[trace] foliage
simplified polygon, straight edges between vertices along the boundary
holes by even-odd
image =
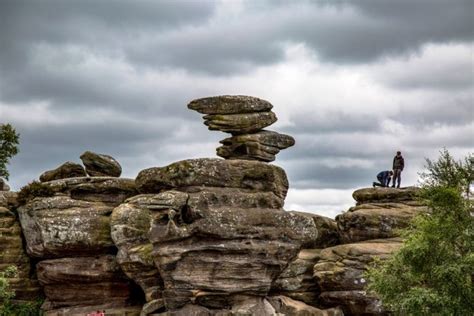
[[[0,273],[0,316],[9,316],[13,315],[20,316],[34,316],[41,315],[40,307],[42,303],[42,300],[38,300],[33,302],[17,303],[11,301],[15,296],[14,291],[10,287],[8,279],[10,278],[14,278],[18,276],[18,272],[16,266],[10,266]]]
[[[460,175],[453,171],[459,171],[458,167],[452,167],[454,161],[445,149],[438,161],[432,162],[427,166],[430,177],[422,191],[420,198],[429,206],[430,212],[417,216],[403,235],[405,239],[403,247],[390,258],[384,261],[377,260],[367,271],[368,285],[368,290],[381,298],[385,307],[398,315],[471,315],[474,308],[474,290],[472,286],[474,275],[474,229],[473,206],[472,201],[463,197],[460,193],[460,189],[465,182],[465,175]],[[459,163],[462,168],[467,169],[465,164]]]
[[[470,186],[474,180],[474,155],[470,154],[462,160],[456,161],[450,154],[448,150],[445,148],[440,152],[440,156],[437,161],[433,161],[427,158],[426,159],[425,171],[420,174],[424,186],[442,186],[456,188],[465,192],[466,196],[469,196],[470,192]]]
[[[19,192],[18,193],[18,202],[22,205],[26,204],[28,201],[33,199],[36,197],[49,197],[54,195],[54,191],[51,187],[47,185],[37,181],[34,181],[21,188]]]
[[[0,127],[0,177],[3,177],[8,180],[9,176],[9,173],[6,167],[10,159],[18,153],[19,135],[15,130],[10,124],[2,124]]]

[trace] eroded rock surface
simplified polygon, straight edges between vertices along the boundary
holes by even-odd
[[[122,169],[120,165],[117,160],[112,157],[108,155],[95,153],[90,151],[85,151],[80,157],[86,169],[87,174],[91,176],[101,176],[118,177],[121,175]]]
[[[87,176],[86,172],[83,166],[76,163],[70,162],[66,162],[60,166],[55,169],[47,171],[41,174],[39,178],[41,182],[45,182],[62,179],[66,178],[83,177]]]
[[[395,237],[399,236],[399,230],[407,227],[412,219],[418,214],[428,211],[427,206],[416,200],[416,196],[418,189],[412,188],[402,190],[389,188],[371,188],[354,191],[354,196],[358,201],[358,205],[352,207],[346,212],[336,217],[337,224],[340,232],[342,242],[347,243],[373,239]]]
[[[366,270],[368,264],[376,258],[385,259],[401,247],[401,240],[396,238],[388,239],[371,240],[357,243],[345,244],[327,248],[322,250],[319,255],[320,258],[314,266],[314,277],[321,291],[319,302],[328,307],[340,305],[346,315],[379,315],[385,313],[379,300],[370,296],[365,293],[366,280],[363,275]]]
[[[238,95],[222,95],[224,96],[219,96],[196,99],[192,101],[188,104],[188,108],[203,114],[236,114],[260,112],[266,112],[271,110],[273,106],[267,101],[254,97]]]
[[[0,192],[3,191],[10,191],[10,187],[9,186],[4,179],[0,178]]]

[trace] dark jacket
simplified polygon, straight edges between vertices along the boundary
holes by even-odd
[[[403,170],[404,168],[404,159],[401,155],[399,156],[395,156],[393,160],[393,168],[394,170],[397,169]]]
[[[387,186],[389,185],[391,179],[390,172],[391,171],[383,171],[377,174],[377,178],[382,185]]]

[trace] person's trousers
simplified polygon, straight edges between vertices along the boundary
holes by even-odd
[[[397,184],[397,188],[401,187],[400,186],[401,180],[401,174],[402,170],[400,169],[394,169],[393,172],[392,187],[395,187],[395,184]]]

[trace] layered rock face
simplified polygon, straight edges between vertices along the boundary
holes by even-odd
[[[11,289],[15,291],[15,295],[14,300],[21,301],[27,301],[36,299],[42,296],[40,287],[32,268],[30,258],[27,256],[22,238],[22,232],[19,221],[15,213],[17,205],[17,194],[12,192],[0,191],[0,271],[4,271],[8,266],[16,266],[18,274],[8,279]]]
[[[344,244],[338,245],[321,250],[314,266],[314,277],[321,293],[318,298],[318,305],[325,307],[340,306],[346,315],[382,315],[387,314],[378,298],[368,295],[365,291],[366,282],[364,275],[368,265],[376,258],[383,260],[399,249],[402,245],[398,229],[405,228],[417,213],[428,211],[426,206],[421,204],[416,198],[418,189],[413,187],[404,189],[384,188],[373,188],[361,189],[354,192],[353,196],[357,203],[356,207],[351,207],[348,211],[336,217],[337,224],[341,240]]]
[[[217,155],[226,159],[233,159],[256,160],[268,162],[275,160],[275,156],[281,150],[294,145],[295,143],[294,139],[290,136],[271,131],[261,130],[277,121],[276,115],[271,110],[273,107],[269,102],[258,98],[246,96],[226,96],[211,97],[194,100],[188,104],[188,108],[204,114],[205,125],[211,130],[216,130],[233,134],[232,136],[221,141],[222,146],[217,149]]]
[[[37,258],[39,262],[36,267],[39,281],[43,287],[46,298],[43,308],[50,315],[66,315],[62,308],[100,306],[102,308],[114,308],[127,306],[132,303],[137,292],[134,284],[122,271],[115,255],[117,249],[111,237],[110,218],[113,209],[127,198],[137,194],[134,180],[112,177],[72,177],[42,183],[40,190],[36,184],[27,199],[18,211],[26,242],[26,249],[29,256]],[[63,177],[72,173],[62,173]],[[41,196],[46,191],[48,196]]]

